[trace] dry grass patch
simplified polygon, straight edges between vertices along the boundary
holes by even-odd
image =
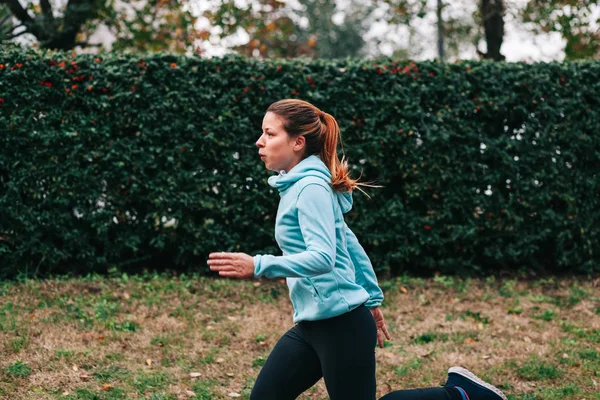
[[[293,326],[291,305],[285,284],[280,281],[263,281],[258,285],[249,281],[226,280],[184,276],[175,277],[147,274],[142,276],[98,277],[0,283],[0,399],[211,399],[248,398],[255,379],[274,345],[284,332]],[[504,390],[511,399],[600,399],[600,291],[597,279],[567,278],[530,281],[438,277],[427,279],[402,277],[380,283],[385,293],[384,311],[393,339],[382,349],[377,349],[378,398],[395,389],[441,385],[445,381],[447,368],[453,365],[465,366]],[[322,379],[300,399],[328,399]]]

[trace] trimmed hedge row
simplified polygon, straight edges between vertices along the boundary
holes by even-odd
[[[206,256],[212,251],[281,254],[274,241],[274,222],[279,196],[265,181],[274,173],[265,170],[255,147],[266,107],[281,98],[303,98],[336,117],[342,131],[344,150],[356,175],[383,184],[385,188],[368,190],[371,200],[359,192],[354,193],[355,206],[345,218],[371,257],[379,276],[409,272],[424,275],[435,273],[486,274],[499,271],[562,272],[599,272],[600,62],[585,62],[537,64],[474,62],[447,64],[390,60],[248,60],[235,55],[212,59],[189,58],[168,54],[102,56],[5,48],[0,51],[0,277],[105,271],[110,268],[132,272],[145,268],[206,271]]]

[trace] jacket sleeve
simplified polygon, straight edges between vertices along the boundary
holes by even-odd
[[[365,305],[370,308],[380,306],[384,298],[383,292],[379,286],[375,273],[370,260],[354,233],[351,230],[346,223],[344,223],[346,235],[347,248],[353,264],[355,268],[355,278],[357,283],[361,286],[369,293],[370,297]]]
[[[309,277],[324,274],[333,270],[336,256],[336,245],[335,222],[333,208],[333,199],[328,189],[316,183],[311,183],[302,188],[298,196],[296,205],[299,225],[306,248],[303,252],[286,256],[258,255],[254,256],[255,277],[265,276],[269,278],[282,277]]]

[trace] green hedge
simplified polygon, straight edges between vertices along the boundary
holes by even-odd
[[[371,200],[359,192],[354,193],[355,206],[346,218],[370,256],[380,277],[407,272],[423,275],[435,273],[473,274],[523,270],[538,273],[599,271],[600,62],[534,64],[463,61],[455,64],[379,60],[261,61],[232,56],[212,60],[171,55],[97,55],[47,52],[6,48],[0,51],[0,277],[115,270],[165,269],[207,271],[205,259],[212,250],[280,254],[274,239],[274,222],[279,195],[265,182],[272,173],[263,167],[254,144],[260,133],[265,110],[273,101],[293,97],[305,99],[335,116],[342,131],[345,151],[356,176],[383,184],[385,188],[368,190]]]

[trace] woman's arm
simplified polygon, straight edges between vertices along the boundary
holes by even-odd
[[[356,282],[369,293],[370,297],[366,304],[366,306],[370,308],[380,306],[384,298],[383,292],[382,291],[378,284],[377,278],[373,269],[371,262],[364,249],[359,242],[357,238],[345,222],[347,248],[353,264],[354,263]]]
[[[269,278],[280,277],[304,277],[320,275],[332,271],[334,266],[336,255],[336,247],[335,222],[333,210],[332,196],[328,189],[319,184],[311,183],[301,189],[297,199],[298,222],[307,251],[296,254],[284,256],[262,255],[254,255],[255,277],[265,276]]]

